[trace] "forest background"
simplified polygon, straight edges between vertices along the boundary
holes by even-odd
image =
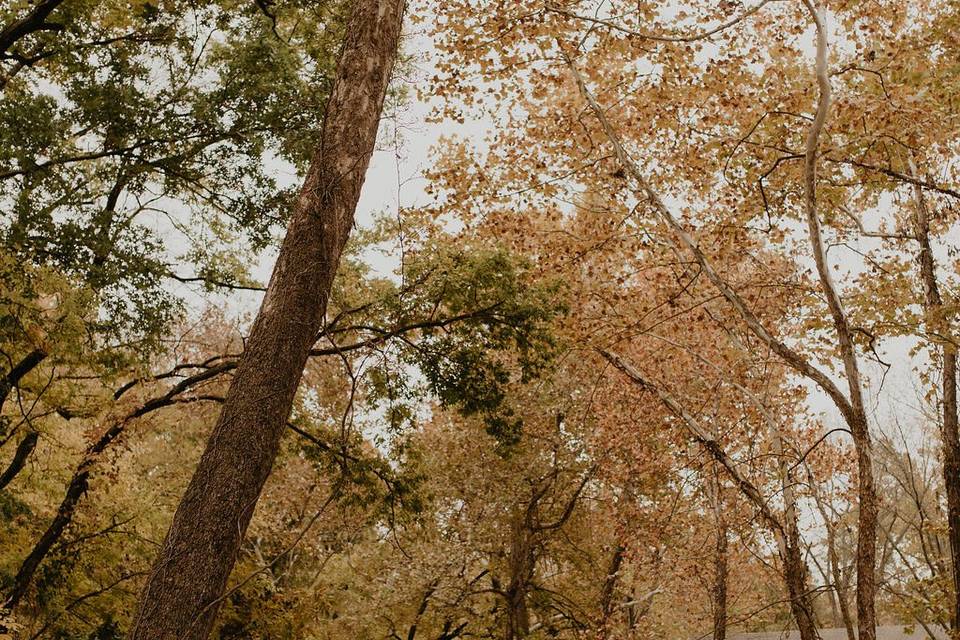
[[[335,281],[272,470],[209,624],[219,638],[724,637],[729,631],[797,629],[808,640],[824,625],[869,639],[878,624],[905,624],[931,636],[959,628],[960,458],[956,404],[957,154],[960,6],[955,2],[474,2],[410,3],[381,119],[378,142]],[[223,405],[302,184],[331,118],[330,99],[360,13],[350,2],[10,1],[0,11],[0,201],[3,207],[0,270],[0,585],[5,633],[17,638],[127,638],[170,524]]]

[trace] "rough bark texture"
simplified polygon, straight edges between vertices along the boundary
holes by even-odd
[[[530,627],[530,618],[527,603],[528,594],[535,571],[537,546],[533,529],[532,518],[537,505],[534,501],[527,509],[515,515],[512,524],[511,549],[509,559],[509,582],[504,593],[506,612],[504,631],[504,640],[515,640],[529,635]]]
[[[942,423],[943,473],[947,505],[948,538],[950,545],[954,598],[951,609],[951,623],[955,632],[960,631],[960,436],[958,430],[957,383],[957,351],[945,319],[942,300],[936,275],[936,266],[930,242],[929,214],[921,187],[914,185],[916,204],[914,221],[915,235],[920,247],[918,262],[925,295],[925,308],[928,318],[928,333],[944,337],[940,348],[942,363]]]
[[[353,221],[354,212],[374,144],[386,90],[398,45],[405,0],[365,0],[354,3],[332,93],[328,101],[320,143],[294,210],[267,291],[221,413],[193,477],[181,501],[159,555],[144,588],[129,639],[134,640],[201,640],[210,633],[247,526],[262,488],[270,472],[308,354],[323,321],[330,288]]]
[[[727,530],[724,526],[717,531],[717,543],[715,551],[713,597],[714,601],[713,622],[713,640],[725,640],[727,627],[727,588],[728,566],[728,545]]]
[[[784,577],[790,599],[791,612],[802,640],[814,640],[819,639],[811,594],[808,588],[807,567],[802,558],[799,537],[794,520],[793,527],[787,526],[783,553]]]

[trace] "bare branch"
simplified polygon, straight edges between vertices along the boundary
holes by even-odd
[[[716,440],[671,394],[648,381],[638,370],[618,355],[602,349],[598,352],[609,362],[640,387],[655,394],[665,406],[681,420],[694,439],[705,448],[718,463],[722,466],[744,495],[758,510],[765,522],[776,532],[783,535],[783,526],[779,518],[774,514],[758,489],[737,470],[735,462],[729,457]]]
[[[567,56],[561,44],[561,52],[569,67],[581,94],[598,120],[599,120],[621,166],[635,181],[661,218],[675,233],[682,243],[692,254],[712,283],[734,308],[752,332],[766,344],[792,368],[812,381],[828,394],[841,413],[849,420],[854,420],[853,408],[844,394],[825,373],[813,365],[803,356],[776,338],[766,329],[740,296],[721,278],[696,242],[679,222],[647,180],[636,164],[627,153],[620,137],[607,118],[603,110],[587,87],[583,77],[572,60]]]
[[[577,14],[569,10],[551,3],[547,3],[546,10],[578,20],[607,27],[633,37],[660,42],[668,42],[687,43],[705,39],[736,25],[755,13],[766,5],[779,0],[763,0],[756,5],[746,10],[741,14],[709,30],[687,35],[669,35],[641,32],[629,29],[608,20]]]

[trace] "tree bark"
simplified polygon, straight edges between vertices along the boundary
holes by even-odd
[[[717,529],[714,557],[714,579],[712,587],[713,605],[713,640],[726,640],[728,609],[727,605],[728,585],[728,527],[723,512],[721,488],[719,473],[715,473],[714,484],[714,490],[710,492],[713,504]],[[708,481],[707,486],[711,486]]]
[[[616,605],[615,596],[619,574],[622,566],[626,550],[624,544],[617,544],[611,559],[600,595],[600,604],[601,616],[599,634],[599,638],[607,638],[612,636],[610,628]]]
[[[727,598],[728,558],[728,533],[725,524],[718,527],[715,554],[713,596],[714,600],[713,623],[713,640],[725,640],[727,627]]]
[[[533,515],[537,508],[538,498],[535,497],[525,509],[516,513],[511,524],[511,547],[509,559],[509,582],[505,593],[506,617],[504,631],[504,640],[516,640],[528,636],[530,629],[530,619],[527,598],[536,563],[536,544],[532,521]]]
[[[65,0],[41,0],[34,8],[23,17],[0,29],[0,57],[4,54],[18,41],[29,34],[40,31],[58,31],[64,29],[61,24],[47,22],[47,17]]]
[[[790,598],[791,611],[798,628],[799,633],[802,640],[813,640],[819,638],[814,613],[813,604],[807,584],[807,567],[802,557],[797,529],[795,520],[792,526],[787,525],[784,546],[783,560],[784,566],[784,578]]]
[[[922,189],[914,184],[914,193],[916,202],[914,224],[916,238],[920,245],[918,264],[925,295],[925,308],[929,332],[943,337],[940,348],[942,363],[942,418],[941,435],[943,451],[943,474],[947,505],[948,536],[951,556],[954,597],[950,613],[952,627],[955,633],[960,629],[960,436],[958,430],[957,383],[957,351],[952,339],[952,334],[943,315],[943,302],[936,275],[936,266],[929,237],[930,233],[929,215]],[[915,173],[911,165],[911,174]]]
[[[803,0],[815,24],[817,37],[816,74],[819,93],[816,114],[807,136],[804,164],[804,202],[810,242],[822,291],[832,318],[848,388],[851,413],[846,418],[855,445],[858,475],[858,529],[856,553],[857,579],[856,597],[858,636],[860,640],[876,640],[876,542],[878,523],[878,502],[873,471],[872,443],[864,403],[857,358],[848,319],[828,265],[817,208],[816,172],[818,141],[830,109],[832,91],[829,78],[827,31],[824,12],[816,7],[811,0]]]
[[[20,441],[15,452],[13,459],[4,472],[0,476],[0,490],[6,487],[26,465],[26,462],[36,445],[39,435],[35,432],[30,432]]]
[[[343,248],[353,224],[355,209],[374,145],[386,90],[398,47],[405,0],[362,0],[353,4],[334,85],[326,109],[320,142],[295,207],[267,290],[221,412],[196,471],[180,503],[157,560],[146,583],[129,637],[133,640],[203,640],[211,630],[246,529],[275,458],[307,357],[324,319],[329,293]]]
[[[35,349],[28,354],[7,373],[0,381],[0,411],[12,390],[17,387],[22,378],[39,365],[48,355],[43,349]]]

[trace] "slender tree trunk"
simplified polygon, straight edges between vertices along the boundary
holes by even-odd
[[[816,7],[811,0],[803,0],[815,24],[817,37],[816,74],[819,93],[816,113],[806,139],[804,165],[804,205],[808,228],[808,234],[822,292],[832,318],[849,393],[849,403],[846,407],[845,419],[850,429],[856,450],[858,478],[858,529],[856,559],[857,569],[857,619],[859,640],[876,640],[876,543],[878,523],[878,506],[873,469],[872,444],[865,408],[856,352],[848,319],[829,267],[822,235],[817,203],[816,175],[818,142],[830,110],[832,90],[828,65],[828,45],[824,11]]]
[[[943,399],[944,409],[942,433],[944,462],[943,471],[947,501],[947,511],[948,533],[952,563],[952,572],[954,591],[954,598],[951,616],[954,634],[960,633],[960,437],[958,433],[957,394],[957,354],[953,345],[943,345]]]
[[[790,598],[790,607],[802,640],[816,640],[818,636],[813,606],[809,591],[807,577],[807,567],[803,560],[798,538],[795,538],[788,530],[784,556],[784,578]]]
[[[920,274],[924,289],[928,328],[932,334],[944,336],[940,347],[943,370],[942,375],[942,421],[943,473],[947,505],[948,536],[950,547],[954,596],[950,613],[952,626],[955,634],[960,630],[960,436],[958,430],[957,383],[957,351],[943,311],[943,304],[936,275],[936,266],[929,237],[929,215],[922,189],[915,185],[914,192],[916,202],[914,224],[916,238],[920,245],[918,260]],[[911,174],[915,172],[911,161]]]
[[[527,508],[515,514],[512,524],[511,547],[509,559],[509,568],[510,572],[509,583],[505,592],[507,618],[505,622],[504,635],[505,640],[515,640],[529,636],[530,624],[527,597],[535,566],[536,554],[534,535],[532,528],[532,516],[536,508],[536,497]]]
[[[321,139],[295,207],[266,293],[220,415],[192,479],[185,492],[144,590],[129,638],[133,640],[202,640],[210,633],[246,529],[275,458],[307,357],[323,322],[329,293],[343,248],[353,224],[355,209],[374,145],[390,73],[396,57],[405,0],[359,0],[353,4],[335,81],[326,109]]]
[[[43,349],[35,349],[28,354],[18,363],[2,378],[0,378],[0,409],[1,411],[11,391],[18,386],[23,377],[39,365],[48,355]]]
[[[704,478],[704,491],[713,509],[716,528],[716,535],[714,549],[714,566],[713,581],[711,588],[713,619],[713,640],[725,640],[727,627],[728,559],[728,527],[723,512],[723,505],[722,484],[720,478],[720,464],[715,462],[712,469],[712,479]],[[715,429],[712,437],[717,440],[719,435]]]
[[[713,640],[726,640],[728,609],[727,605],[728,583],[728,528],[723,513],[719,476],[715,478],[716,488],[713,497],[715,516],[717,528],[714,561],[714,579],[712,591],[713,601]]]
[[[850,611],[847,579],[843,574],[837,547],[835,526],[830,519],[818,493],[814,490],[813,495],[815,504],[823,519],[826,536],[826,541],[828,557],[828,563],[834,592],[848,640],[857,640],[856,631],[856,626]],[[811,473],[809,477],[811,486],[815,486],[815,481]]]
[[[609,628],[612,623],[616,602],[615,596],[619,574],[622,566],[626,549],[622,544],[617,544],[610,562],[601,592],[600,601],[601,618],[600,625],[600,638],[606,638],[611,636]]]
[[[779,424],[764,408],[764,414],[767,421],[778,462],[778,472],[784,504],[782,549],[784,578],[790,597],[790,606],[802,640],[814,640],[819,638],[812,597],[809,589],[808,568],[803,556],[798,520],[797,498],[784,440]]]
[[[30,432],[22,439],[18,445],[11,462],[6,469],[0,476],[0,491],[7,486],[25,466],[28,458],[35,447],[38,439],[38,434],[35,432]]]

